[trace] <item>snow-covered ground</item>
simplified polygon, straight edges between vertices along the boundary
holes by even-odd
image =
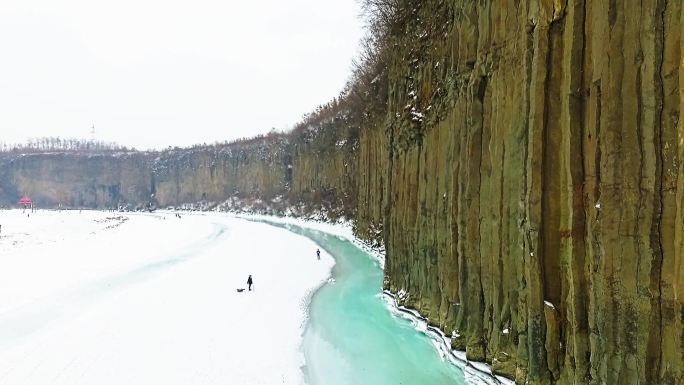
[[[315,258],[316,245],[311,241],[282,229],[216,214],[183,215],[179,220],[173,213],[138,214],[85,211],[41,211],[28,215],[17,210],[0,212],[0,384],[302,384],[300,343],[306,320],[308,299],[312,292],[328,278],[334,260],[323,251],[321,262]],[[244,287],[248,273],[254,276],[254,291],[239,293],[235,289]]]
[[[257,214],[235,214],[229,213],[228,216],[238,218],[247,219],[247,220],[298,226],[304,228],[315,230],[334,235],[351,242],[374,258],[381,268],[384,270],[385,259],[384,248],[380,249],[372,247],[362,241],[354,235],[351,222],[347,221],[342,221],[335,223],[320,221],[309,220],[293,217],[280,217]]]
[[[512,385],[514,381],[498,375],[494,375],[490,365],[481,362],[469,361],[464,352],[451,349],[451,340],[442,331],[427,324],[426,320],[418,311],[401,306],[396,302],[395,295],[389,292],[383,292],[382,298],[390,312],[397,317],[409,320],[417,332],[424,334],[431,339],[435,348],[444,360],[452,363],[462,369],[465,383],[483,385]],[[385,261],[384,250],[379,250],[368,246],[354,236],[351,224],[347,222],[331,223],[307,220],[291,217],[275,217],[257,214],[228,214],[235,217],[265,222],[294,225],[331,234],[350,241],[374,258],[383,269]]]

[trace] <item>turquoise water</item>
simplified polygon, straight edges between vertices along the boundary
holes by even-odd
[[[416,330],[409,321],[391,314],[381,296],[383,272],[377,263],[370,256],[347,240],[325,233],[289,225],[280,225],[291,231],[305,236],[313,240],[335,258],[336,264],[332,272],[334,281],[323,286],[313,296],[310,309],[310,319],[304,336],[303,349],[306,360],[305,374],[309,385],[365,385],[398,385],[465,384],[463,370],[442,359],[429,338]]]

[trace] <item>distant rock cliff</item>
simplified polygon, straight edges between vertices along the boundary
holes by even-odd
[[[115,207],[118,202],[138,204],[149,201],[153,185],[150,171],[151,159],[145,154],[132,153],[116,155],[85,155],[62,153],[53,154],[28,154],[24,155],[0,154],[0,204],[14,206],[21,195],[30,195],[38,207],[57,207],[92,208]]]
[[[342,106],[334,114],[286,135],[271,136],[229,146],[167,151],[160,154],[113,156],[29,155],[0,161],[0,199],[11,202],[26,192],[40,204],[98,207],[145,202],[152,193],[160,206],[205,200],[219,202],[233,196],[283,199],[290,204],[322,205],[354,219],[359,237],[381,236],[387,251],[385,288],[407,292],[404,303],[421,311],[433,323],[454,336],[452,344],[473,359],[491,363],[495,371],[524,384],[684,384],[684,171],[684,130],[680,122],[684,78],[680,80],[684,47],[682,2],[658,0],[626,1],[519,0],[515,1],[397,0],[403,15],[401,26],[390,33],[384,105],[364,112],[365,121],[352,131],[348,112],[356,107]]]

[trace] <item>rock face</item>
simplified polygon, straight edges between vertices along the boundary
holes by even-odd
[[[682,247],[683,221],[682,129],[679,120],[681,97],[681,2],[550,1],[454,2],[435,1],[418,8],[409,32],[430,41],[420,50],[408,43],[393,67],[400,76],[390,80],[390,113],[398,112],[389,123],[394,150],[390,159],[385,232],[388,253],[387,284],[390,289],[410,292],[409,303],[430,316],[438,324],[461,335],[469,358],[492,362],[497,370],[521,383],[683,384],[682,359],[684,352],[682,291],[678,281],[684,276]],[[419,118],[418,124],[408,124],[401,107]],[[435,21],[434,11],[440,8],[446,20]],[[455,26],[444,33],[439,28],[449,21]]]
[[[680,120],[684,81],[682,74],[682,2],[658,0],[625,1],[519,0],[513,1],[401,0],[405,21],[390,37],[392,52],[387,70],[387,101],[358,130],[348,131],[343,112],[331,119],[282,137],[268,137],[232,146],[104,158],[38,154],[0,163],[0,199],[11,201],[28,192],[37,201],[94,207],[144,201],[152,193],[161,206],[201,200],[220,201],[232,196],[271,198],[339,208],[339,214],[354,218],[357,234],[368,239],[381,236],[387,251],[385,288],[408,293],[405,304],[417,309],[448,333],[454,333],[453,346],[466,350],[469,359],[490,362],[496,372],[525,384],[684,384],[684,265],[684,132]]]
[[[448,331],[452,329],[464,337],[468,357],[492,362],[497,370],[521,383],[684,384],[682,360],[684,353],[682,290],[678,281],[684,277],[682,241],[684,190],[681,160],[684,139],[679,120],[681,100],[681,2],[559,1],[453,2],[435,1],[418,9],[409,33],[430,40],[422,50],[408,43],[393,67],[399,76],[390,80],[390,114],[398,112],[389,122],[393,151],[389,162],[385,225],[388,288],[410,292],[409,302]],[[407,123],[401,109],[419,117],[418,125]],[[430,13],[441,7],[446,20],[439,20]],[[455,26],[444,34],[439,28],[449,21]]]
[[[0,204],[15,205],[21,195],[29,195],[38,207],[56,207],[60,205],[64,207],[94,208],[117,207],[118,203],[140,203],[149,201],[153,189],[152,176],[150,172],[151,160],[147,155],[133,153],[118,156],[110,155],[42,154],[17,155],[0,154]]]

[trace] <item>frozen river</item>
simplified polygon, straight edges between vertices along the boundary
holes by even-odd
[[[218,215],[183,215],[180,220],[171,213],[121,215],[117,213],[40,211],[28,217],[19,211],[0,211],[3,234],[0,240],[0,385],[57,384],[299,384],[303,382],[302,370],[301,338],[307,318],[307,303],[311,293],[328,277],[333,261],[326,253],[320,262],[315,259],[316,246],[312,241],[282,229]],[[249,273],[255,278],[255,291],[238,293],[236,288],[244,288]]]
[[[383,273],[378,263],[370,256],[347,240],[318,231],[289,226],[290,230],[308,236],[336,258],[332,281],[316,293],[311,304],[311,318],[305,334],[303,346],[307,364],[305,371],[309,385],[337,385],[370,384],[378,385],[463,384],[464,377],[461,370],[443,360],[429,338],[417,332],[411,323],[392,314],[381,297]]]
[[[0,384],[325,384],[330,385],[353,384],[468,384],[463,372],[443,359],[425,334],[417,332],[410,322],[390,312],[381,297],[382,270],[372,258],[344,238],[296,226],[279,227],[232,218],[220,214],[184,215],[179,220],[173,213],[125,214],[94,212],[39,212],[29,217],[18,211],[0,211],[3,234],[0,238]],[[238,293],[236,289],[244,287],[248,273],[254,275],[255,291]],[[323,250],[321,261],[314,256],[317,246]]]
[[[397,311],[388,299],[382,295],[383,270],[378,260],[351,242],[349,231],[340,231],[328,225],[315,225],[289,220],[259,219],[302,235],[314,241],[335,258],[336,263],[332,271],[332,277],[312,298],[309,319],[302,346],[306,361],[304,371],[307,383],[311,385],[349,385],[354,384],[397,385],[447,384],[456,385],[513,384],[508,380],[495,378],[479,370],[490,371],[484,364],[464,363],[462,354],[451,354],[448,344],[444,344],[441,335],[427,330],[426,324],[420,320]]]

